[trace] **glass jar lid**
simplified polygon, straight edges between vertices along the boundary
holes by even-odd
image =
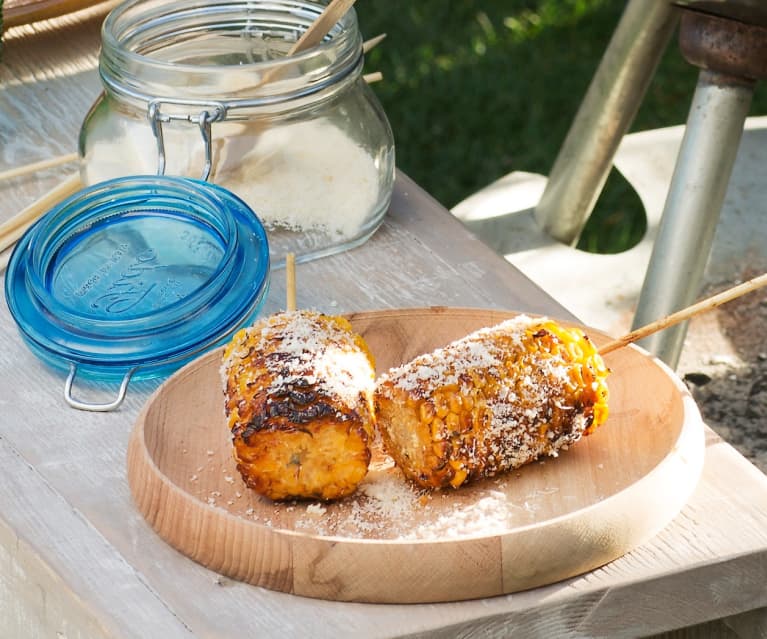
[[[253,319],[262,306],[269,284],[269,253],[266,233],[258,217],[243,201],[222,187],[190,178],[157,176],[132,176],[99,183],[74,194],[43,216],[20,240],[11,256],[5,279],[5,294],[10,311],[26,343],[41,359],[58,368],[69,369],[65,395],[71,406],[95,410],[111,410],[121,403],[129,380],[164,376],[206,350],[226,341],[232,333]],[[102,405],[80,402],[71,397],[71,385],[76,372],[93,379],[123,380],[117,401]]]

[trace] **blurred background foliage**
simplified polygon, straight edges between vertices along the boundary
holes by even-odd
[[[382,71],[384,80],[372,86],[382,102],[395,134],[398,166],[448,208],[505,174],[515,170],[548,174],[577,109],[626,3],[614,0],[363,0],[355,4],[364,38],[386,32],[387,38],[366,57],[365,72]],[[593,252],[618,252],[639,242],[646,227],[639,197],[617,171],[613,170],[578,245]],[[684,61],[673,36],[631,129],[635,131],[684,124],[697,80],[697,70]],[[752,114],[767,114],[767,89],[759,83],[751,110]]]

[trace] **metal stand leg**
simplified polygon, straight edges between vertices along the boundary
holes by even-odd
[[[689,114],[685,132],[633,323],[635,329],[692,303],[698,296],[702,279],[757,78],[767,77],[767,28],[684,9],[680,27],[680,47],[686,59],[702,69]],[[677,366],[687,326],[678,325],[644,339],[640,344],[673,367]]]
[[[574,244],[592,211],[611,168],[613,159],[620,142],[633,120],[677,22],[679,11],[669,2],[630,0],[615,31],[551,170],[545,190],[535,212],[536,219],[543,229],[556,239],[567,244]]]
[[[671,184],[634,318],[634,329],[693,303],[697,297],[733,166],[753,93],[753,85],[734,84],[721,85],[722,76],[702,71],[695,93]],[[681,324],[646,338],[639,343],[674,368],[677,364],[686,332],[686,324]]]

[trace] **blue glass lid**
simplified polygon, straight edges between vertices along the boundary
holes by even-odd
[[[225,188],[190,178],[158,176],[135,176],[102,182],[76,193],[43,216],[19,241],[10,259],[5,280],[5,294],[12,315],[29,347],[47,363],[96,379],[145,378],[165,375],[204,351],[227,340],[232,333],[252,320],[263,304],[269,281],[269,252],[265,230],[253,210]]]

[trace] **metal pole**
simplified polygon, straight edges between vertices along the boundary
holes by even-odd
[[[593,209],[610,170],[617,147],[633,120],[677,22],[678,10],[667,0],[630,0],[619,22],[551,170],[545,190],[535,212],[536,219],[543,229],[562,243],[574,244]]]
[[[687,60],[702,69],[689,113],[686,127],[633,323],[635,329],[691,304],[698,296],[722,206],[742,135],[743,126],[749,110],[756,80],[767,77],[767,28],[700,12],[684,9],[680,28],[680,49]],[[641,340],[642,345],[672,367],[677,366],[688,326],[681,324]]]
[[[722,76],[703,70],[698,82],[660,224],[633,321],[633,329],[646,324],[691,304],[697,299],[716,228],[753,94],[753,86],[740,83],[721,85]],[[688,323],[683,323],[646,338],[638,343],[674,368],[678,364]]]

